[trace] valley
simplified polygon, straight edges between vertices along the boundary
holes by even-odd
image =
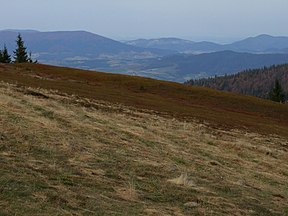
[[[120,74],[124,74],[142,76],[162,80],[178,82],[182,83],[191,79],[196,79],[235,73],[248,69],[253,69],[275,65],[288,63],[288,58],[287,50],[288,44],[288,38],[265,35],[261,35],[254,37],[250,37],[243,40],[228,44],[223,45],[205,41],[201,42],[197,42],[175,38],[145,39],[121,42],[99,35],[90,32],[82,31],[57,31],[51,32],[29,31],[20,31],[28,48],[28,52],[32,51],[32,59],[37,59],[39,63],[53,65],[97,71],[102,71]],[[4,30],[0,32],[0,45],[6,45],[11,54],[15,45],[15,39],[18,33],[18,30]]]

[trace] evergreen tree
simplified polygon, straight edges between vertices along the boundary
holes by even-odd
[[[4,45],[4,48],[2,54],[2,62],[5,63],[11,63],[11,56],[10,56],[6,47],[6,45]]]
[[[278,80],[277,78],[275,81],[275,84],[273,88],[269,94],[270,100],[277,102],[281,102],[281,103],[285,102],[285,95],[282,87],[279,81]]]
[[[15,58],[14,62],[17,63],[28,63],[29,61],[28,55],[26,49],[26,47],[24,45],[24,41],[23,41],[21,36],[19,33],[16,41],[17,45],[16,51],[15,49],[14,54],[14,58]]]

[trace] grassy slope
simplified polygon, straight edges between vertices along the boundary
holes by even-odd
[[[174,83],[121,75],[117,75],[41,65],[0,65],[0,80],[10,83],[17,83],[17,86],[2,83],[0,89],[0,215],[167,215],[254,215],[288,215],[288,166],[287,162],[288,130],[288,107],[260,99],[181,85]],[[208,123],[203,125],[198,121]]]
[[[186,86],[175,83],[122,75],[117,75],[105,73],[99,73],[87,71],[41,65],[0,65],[0,80],[25,86],[48,89],[58,90],[65,93],[72,94],[91,99],[102,100],[115,103],[119,103],[141,109],[147,109],[156,111],[162,115],[171,116],[188,121],[195,119],[206,121],[213,125],[231,128],[245,128],[251,131],[262,133],[273,133],[281,135],[288,136],[288,106],[284,106],[279,104],[251,97],[247,97],[234,94],[220,92],[208,89]]]
[[[235,130],[226,131],[209,127],[192,121],[188,122],[169,118],[164,118],[152,111],[139,111],[120,105],[86,99],[46,90],[24,88],[0,83],[0,215],[180,215],[288,215],[288,188],[287,139],[271,135],[267,136]]]

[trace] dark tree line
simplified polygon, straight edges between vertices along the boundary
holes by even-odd
[[[282,102],[288,99],[288,64],[281,65],[274,65],[270,67],[266,67],[259,69],[247,70],[236,74],[224,76],[218,76],[207,78],[190,80],[185,83],[189,85],[208,87],[219,90],[234,92],[243,94],[248,95],[256,96],[261,98],[270,99],[274,101]]]
[[[16,42],[16,48],[14,52],[12,53],[14,54],[13,58],[14,58],[12,62],[11,57],[8,52],[6,45],[5,44],[3,50],[0,50],[0,63],[35,63],[38,61],[33,62],[31,52],[28,56],[27,50],[26,52],[27,48],[25,46],[24,42],[20,34],[18,34]]]

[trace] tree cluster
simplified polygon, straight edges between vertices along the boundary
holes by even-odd
[[[11,63],[11,57],[8,53],[8,51],[6,46],[5,44],[3,50],[0,50],[0,63]]]
[[[38,61],[35,61],[33,62],[31,51],[28,56],[28,54],[26,50],[28,50],[27,49],[24,44],[24,42],[20,34],[18,34],[16,42],[16,48],[14,52],[12,53],[14,54],[13,58],[13,63],[36,63]],[[11,57],[8,52],[6,45],[5,44],[3,50],[0,50],[0,63],[10,63],[12,62]]]
[[[278,82],[278,78],[277,80],[276,78],[274,86],[270,92],[269,95],[270,100],[277,102],[284,103],[285,101],[285,95],[282,87],[279,81]]]
[[[239,73],[225,76],[218,76],[207,78],[190,80],[185,83],[189,85],[202,86],[220,90],[234,92],[247,95],[250,95],[275,101],[282,102],[288,99],[288,64],[284,64],[282,65],[274,65],[270,67],[266,67],[258,69],[247,70]]]

